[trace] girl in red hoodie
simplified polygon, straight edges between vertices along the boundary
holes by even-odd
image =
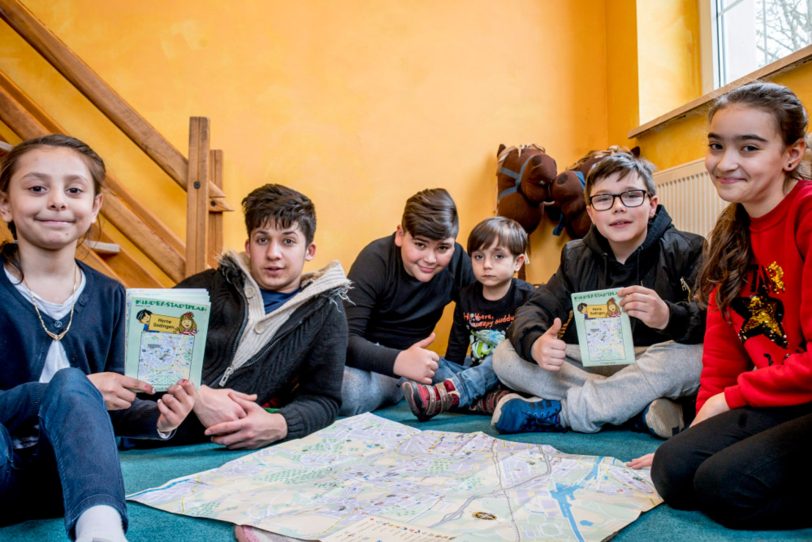
[[[812,337],[812,183],[807,178],[806,141],[807,113],[798,98],[788,87],[755,81],[719,97],[711,109],[706,166],[721,198],[730,202],[711,234],[708,256],[700,276],[700,297],[709,304],[696,417],[691,427],[663,444],[654,455],[651,475],[658,491],[672,508],[700,510],[728,527],[749,529],[786,529],[812,526],[809,492],[812,482],[812,355],[809,342]]]

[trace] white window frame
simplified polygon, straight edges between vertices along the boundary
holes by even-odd
[[[812,44],[785,57],[763,67],[719,88],[706,93],[700,97],[631,130],[626,136],[630,139],[636,138],[673,120],[692,114],[700,112],[704,107],[720,95],[755,79],[770,80],[775,76],[785,71],[792,70],[802,65],[812,61]]]
[[[702,92],[706,94],[711,92],[721,86],[720,75],[721,51],[719,51],[719,45],[717,33],[717,2],[713,0],[697,0],[699,12],[700,34],[700,53],[702,88]],[[780,62],[794,53],[791,53],[764,67]],[[755,71],[761,71],[760,67]]]

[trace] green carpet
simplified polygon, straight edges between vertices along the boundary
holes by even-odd
[[[718,525],[699,513],[675,511],[664,505],[660,505],[617,534],[613,541],[697,542],[727,540],[748,541],[777,540],[792,542],[812,540],[812,529],[779,532],[759,531],[731,531]],[[160,485],[170,479],[217,467],[246,453],[228,451],[209,444],[150,450],[131,450],[120,453],[127,492],[131,492]],[[172,542],[233,540],[233,525],[225,523],[170,514],[135,503],[129,503],[130,528],[127,536],[131,542],[168,540]],[[590,435],[574,433],[538,433],[507,436],[506,440],[548,444],[565,453],[614,456],[624,461],[654,450],[661,441],[647,435],[621,430],[607,430]],[[451,414],[439,416],[426,423],[417,423],[402,402],[399,406],[377,411],[378,415],[418,428],[459,432],[482,431],[493,436],[498,436],[489,425],[489,418],[484,416]],[[0,540],[47,542],[65,540],[63,522],[61,518],[27,522],[0,529]]]

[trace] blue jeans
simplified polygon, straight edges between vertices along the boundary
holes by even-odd
[[[460,396],[458,407],[467,407],[496,387],[498,383],[498,379],[492,367],[492,355],[488,355],[478,366],[470,366],[471,359],[467,358],[464,366],[441,357],[438,369],[432,382],[437,383],[447,379],[452,381]]]
[[[383,374],[345,366],[342,384],[342,402],[338,415],[343,416],[351,416],[367,412],[399,402],[402,398],[400,387],[401,379],[397,377],[391,377]]]
[[[350,367],[345,367],[342,385],[342,405],[339,411],[339,416],[350,416],[370,411],[399,402],[403,398],[399,387],[403,379]],[[466,359],[466,366],[441,358],[438,369],[432,383],[437,383],[450,378],[460,393],[460,407],[468,406],[497,386],[498,380],[492,368],[492,356],[487,356],[481,364],[475,367],[470,367],[470,358]]]
[[[120,512],[125,530],[127,525],[123,480],[112,425],[100,393],[81,370],[69,368],[58,371],[46,388],[39,410],[40,439],[34,446],[14,451],[11,434],[6,427],[0,425],[0,525],[38,517],[57,515],[64,512],[66,530],[71,538],[77,518],[87,509],[96,505],[108,505]]]

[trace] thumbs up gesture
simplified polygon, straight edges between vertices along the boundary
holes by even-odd
[[[428,337],[417,342],[412,345],[407,349],[400,352],[396,358],[393,370],[395,374],[423,384],[431,384],[435,373],[439,365],[439,355],[435,352],[426,348],[435,340],[435,333],[432,332]]]
[[[531,353],[534,361],[543,369],[551,371],[559,371],[565,359],[566,351],[566,343],[562,340],[558,338],[558,334],[562,327],[561,319],[556,317],[551,327],[540,337],[534,342],[531,349]]]

